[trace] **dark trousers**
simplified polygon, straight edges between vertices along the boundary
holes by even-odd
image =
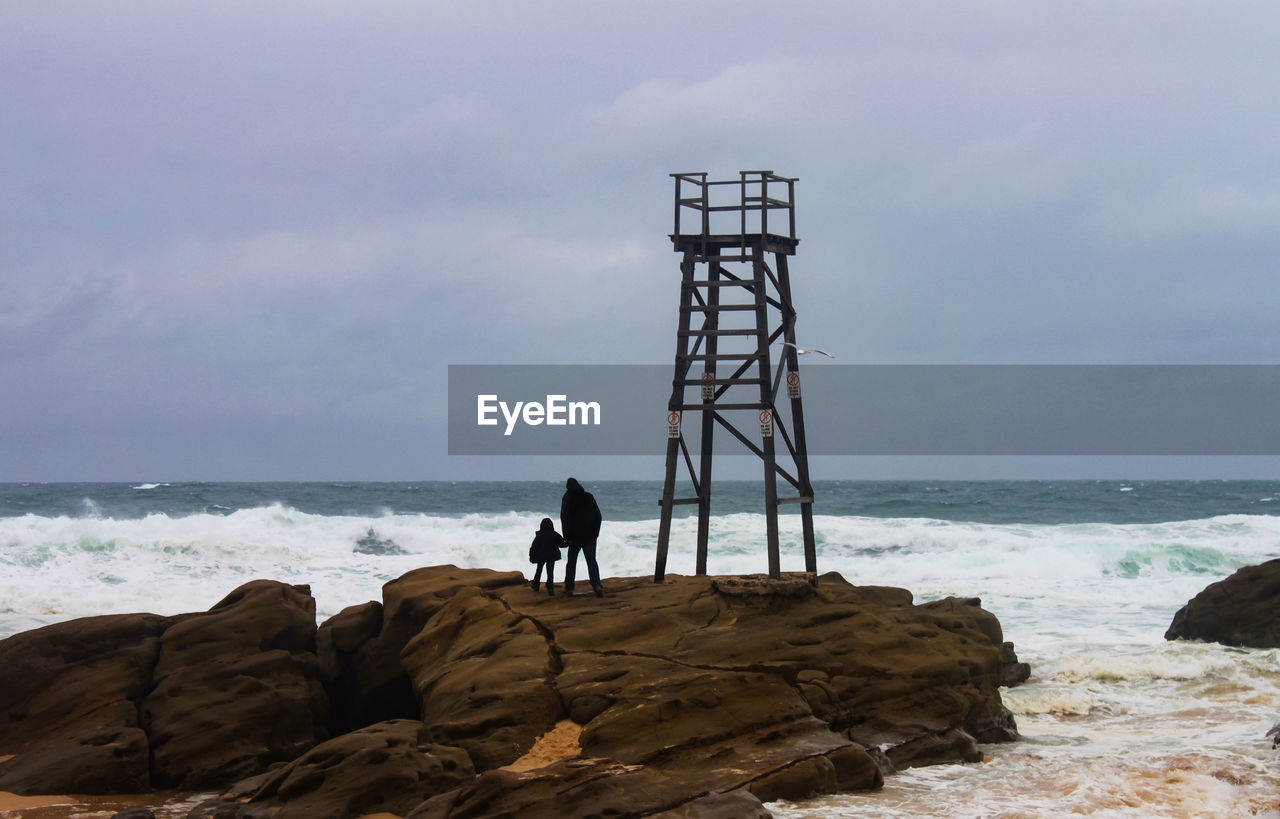
[[[574,588],[577,558],[581,550],[587,566],[590,582],[593,588],[598,587],[600,583],[599,569],[596,559],[596,541],[570,542],[568,549],[567,562],[565,572],[564,589],[566,593],[572,593]]]
[[[536,587],[540,580],[544,565],[547,571],[547,584],[549,588],[554,582],[553,573],[554,575],[554,561],[546,561],[537,563],[534,577],[531,583]]]

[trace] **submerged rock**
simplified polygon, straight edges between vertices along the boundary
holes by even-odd
[[[1242,568],[1229,577],[1208,586],[1176,613],[1165,636],[1166,640],[1195,639],[1235,646],[1262,648],[1280,648],[1280,558],[1259,565]]]
[[[359,553],[384,556],[393,555],[404,555],[409,553],[392,540],[388,538],[380,538],[373,528],[369,528],[366,534],[357,539],[353,552]]]

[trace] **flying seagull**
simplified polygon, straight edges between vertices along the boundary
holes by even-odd
[[[783,342],[783,347],[793,347],[797,354],[817,353],[829,357],[834,358],[835,356],[823,350],[815,348],[802,348],[790,342]]]

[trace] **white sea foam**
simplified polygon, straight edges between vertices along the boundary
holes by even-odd
[[[1214,644],[1166,642],[1157,639],[1142,645],[1060,644],[1065,652],[1034,667],[1032,680],[1020,687],[1002,690],[1002,699],[1016,716],[1023,740],[1012,744],[986,746],[983,764],[911,769],[889,778],[882,792],[836,796],[800,804],[776,803],[769,806],[780,819],[815,819],[819,817],[936,817],[1086,815],[1108,817],[1186,816],[1277,816],[1280,769],[1265,733],[1280,711],[1280,651],[1230,648]]]
[[[777,802],[767,805],[778,819],[848,819],[870,817],[1036,817],[1086,815],[1103,819],[1161,817],[1216,817],[1277,816],[1275,794],[1280,785],[1280,774],[1255,755],[1220,751],[1168,754],[1133,752],[1122,754],[1092,754],[1083,746],[1066,745],[1051,747],[1024,743],[1021,749],[989,749],[984,763],[913,768],[888,778],[882,791],[826,797],[799,804]]]
[[[1093,696],[1086,688],[1078,686],[1049,686],[1029,684],[1024,686],[1002,691],[1002,699],[1007,707],[1017,716],[1048,714],[1079,716],[1088,714],[1093,708]]]
[[[1092,646],[1064,654],[1058,662],[1042,669],[1042,673],[1057,681],[1069,683],[1089,681],[1120,682],[1148,682],[1156,680],[1188,681],[1193,680],[1228,679],[1241,672],[1240,657],[1223,652],[1220,647],[1188,642],[1162,643],[1143,648],[1134,647],[1124,653],[1096,651]]]
[[[820,817],[937,817],[1087,815],[1105,817],[1187,816],[1277,816],[1280,776],[1266,731],[1280,709],[1280,651],[1235,649],[1213,644],[1161,643],[1149,645],[1078,646],[1059,662],[1046,662],[1025,686],[1002,690],[1002,700],[1015,713],[1023,740],[1010,744],[984,746],[984,763],[911,769],[886,779],[884,791],[828,797],[799,804],[775,803],[769,806],[779,819],[816,819]]]
[[[526,571],[527,546],[542,516],[533,512],[443,516],[384,512],[376,516],[311,515],[280,504],[217,514],[171,517],[161,514],[126,520],[107,519],[92,498],[84,498],[82,517],[0,517],[0,562],[8,577],[0,593],[0,614],[43,621],[100,613],[147,610],[170,614],[208,606],[246,579],[265,577],[312,585],[322,617],[367,599],[378,599],[383,582],[417,566],[441,564]],[[820,569],[840,571],[850,582],[903,586],[925,599],[949,595],[978,596],[1003,619],[1013,639],[1080,636],[1082,626],[1101,642],[1127,642],[1155,618],[1163,618],[1216,576],[1272,556],[1280,534],[1280,519],[1260,516],[1226,516],[1199,521],[1159,524],[992,525],[931,520],[818,516]],[[714,575],[759,572],[765,569],[762,516],[745,512],[712,518],[709,569]],[[652,573],[657,520],[608,522],[598,550],[605,575],[630,576]],[[674,520],[668,572],[692,574],[696,519]],[[783,571],[803,570],[799,518],[785,515],[781,525]],[[352,550],[371,528],[380,539],[393,541],[405,554],[366,555]],[[1100,604],[1109,610],[1105,620],[1090,613]],[[0,618],[0,634],[14,629]]]

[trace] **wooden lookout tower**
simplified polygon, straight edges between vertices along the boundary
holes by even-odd
[[[681,255],[681,287],[674,375],[668,409],[666,466],[654,582],[664,580],[674,507],[685,503],[698,505],[696,574],[706,575],[711,497],[713,435],[718,425],[763,461],[768,575],[780,577],[778,510],[781,503],[800,503],[806,572],[817,573],[812,509],[813,495],[808,466],[795,335],[795,321],[787,259],[796,252],[794,180],[768,171],[741,171],[738,179],[710,181],[707,173],[672,174],[675,184],[674,250]],[[675,498],[677,469],[682,459],[693,484],[693,497]],[[696,469],[683,431],[697,427],[699,458]],[[777,477],[794,487],[796,496],[779,497]],[[778,405],[785,371],[785,408]]]

